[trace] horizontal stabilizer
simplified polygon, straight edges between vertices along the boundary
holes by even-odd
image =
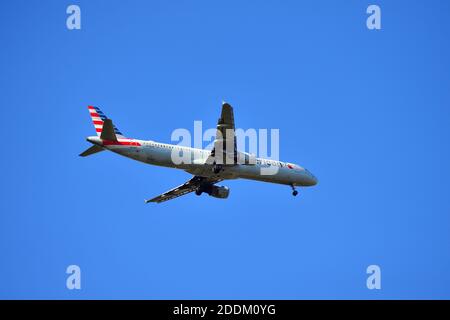
[[[100,152],[105,150],[101,147],[96,145],[94,145],[92,146],[80,154],[79,156],[84,157]]]

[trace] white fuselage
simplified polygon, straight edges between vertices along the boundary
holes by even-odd
[[[121,141],[108,143],[95,136],[86,138],[89,142],[126,157],[149,164],[180,169],[197,176],[210,177],[217,177],[223,179],[234,179],[241,178],[288,185],[295,186],[312,186],[317,184],[317,179],[307,170],[294,164],[269,159],[257,158],[254,164],[224,165],[222,170],[217,174],[213,173],[212,166],[205,164],[211,152],[210,150],[192,148],[158,142],[133,139],[128,139]],[[172,156],[173,152],[182,152],[192,155],[190,163],[175,164]]]

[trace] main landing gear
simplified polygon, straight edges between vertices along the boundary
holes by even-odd
[[[291,185],[292,190],[293,190],[292,194],[293,196],[297,196],[298,195],[298,191],[296,190],[294,185]]]

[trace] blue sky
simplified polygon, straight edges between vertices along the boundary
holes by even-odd
[[[0,13],[0,128],[3,138],[0,214],[0,298],[67,299],[87,298],[164,299],[298,299],[311,298],[338,299],[450,298],[450,229],[449,164],[450,106],[450,27],[448,23],[449,1],[226,1],[21,1],[2,2]],[[280,159],[305,166],[319,178],[319,186],[300,190],[300,197],[293,198],[288,187],[242,180],[226,182],[232,191],[227,201],[190,195],[159,205],[142,202],[189,179],[188,173],[138,163],[106,152],[84,159],[77,155],[89,146],[84,137],[95,134],[86,107],[90,104],[100,106],[127,136],[169,142],[171,133],[176,128],[193,128],[193,120],[202,120],[205,128],[215,126],[223,99],[234,105],[236,125],[241,128],[280,128]],[[366,27],[366,6],[377,3],[382,9],[382,31],[369,31]],[[66,7],[72,3],[81,6],[82,29],[70,31],[66,28]],[[82,290],[66,290],[66,266],[78,264],[82,271]],[[366,289],[366,268],[373,263],[382,267],[382,290]]]

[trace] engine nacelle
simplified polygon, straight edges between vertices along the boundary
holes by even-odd
[[[225,199],[228,198],[230,190],[228,187],[224,186],[211,186],[211,188],[208,193],[211,196],[217,198]]]

